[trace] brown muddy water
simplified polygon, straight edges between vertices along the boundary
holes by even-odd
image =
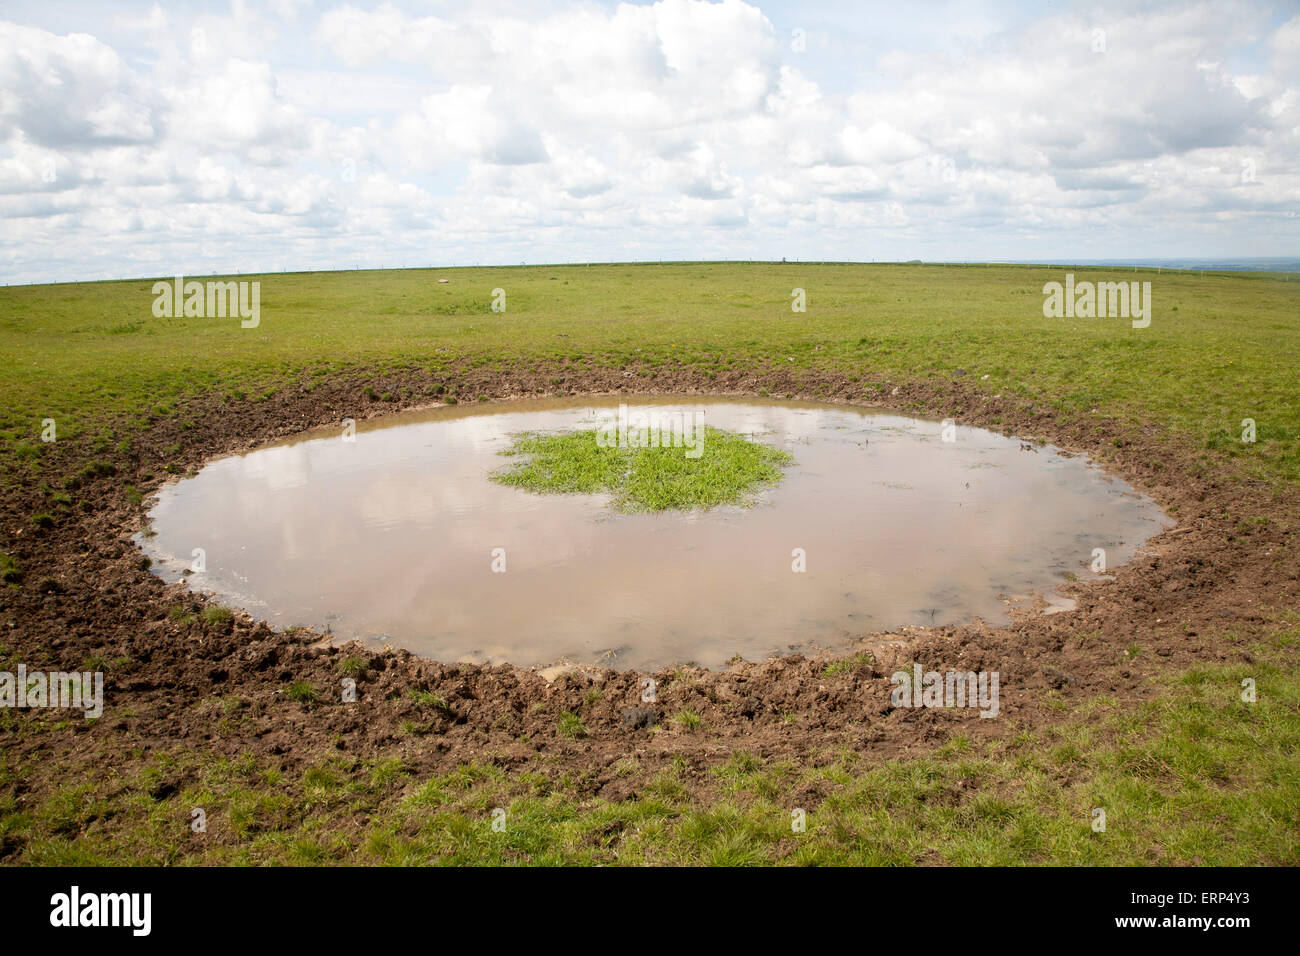
[[[687,661],[714,668],[738,654],[751,660],[794,650],[845,649],[858,637],[906,625],[948,624],[975,618],[1005,623],[1011,605],[1040,594],[1050,601],[1068,574],[1093,578],[1094,549],[1103,549],[1110,569],[1129,560],[1146,539],[1173,524],[1151,501],[1079,457],[965,426],[944,442],[941,423],[840,406],[707,398],[672,404],[662,399],[585,398],[428,410],[361,423],[349,442],[337,427],[215,462],[161,489],[149,515],[155,535],[138,539],[159,573],[282,627],[313,624],[336,637],[398,646],[436,659],[548,664],[561,660],[643,670]],[[705,422],[789,451],[796,457],[780,484],[762,492],[754,507],[628,515],[612,512],[604,495],[539,495],[495,484],[487,476],[511,461],[501,456],[514,432],[594,428],[597,413],[623,401],[637,409],[703,411]]]

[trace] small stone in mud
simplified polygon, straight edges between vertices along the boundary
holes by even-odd
[[[627,707],[622,712],[621,722],[624,730],[650,729],[657,723],[657,712],[651,707]]]
[[[1043,672],[1047,677],[1049,684],[1058,689],[1066,684],[1075,683],[1075,678],[1070,674],[1061,670],[1049,666],[1044,668]]]

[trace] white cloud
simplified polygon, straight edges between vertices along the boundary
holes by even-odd
[[[168,103],[168,127],[174,140],[217,151],[236,150],[274,159],[280,149],[293,150],[307,146],[309,124],[298,108],[284,101],[277,93],[275,80],[270,65],[229,58],[221,63],[218,70],[184,86],[163,88]]]
[[[147,142],[154,134],[147,94],[114,50],[90,35],[79,33],[57,36],[41,30],[0,22],[0,117],[0,135],[54,148],[78,149],[101,144]]]
[[[0,212],[10,280],[173,271],[183,262],[204,269],[484,261],[750,255],[851,258],[1098,256],[1260,253],[1259,236],[1268,236],[1274,254],[1295,254],[1300,196],[1300,17],[1278,22],[1266,5],[1167,4],[1104,15],[1079,5],[1057,14],[965,15],[924,30],[900,14],[848,22],[842,7],[800,8],[813,26],[805,53],[792,50],[789,28],[743,0],[679,0],[600,7],[576,3],[488,15],[473,7],[430,17],[392,4],[319,10],[295,0],[236,4],[226,16],[163,5],[76,25],[35,5],[22,25],[0,22]]]

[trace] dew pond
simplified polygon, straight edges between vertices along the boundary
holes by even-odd
[[[149,514],[154,534],[137,538],[159,573],[282,627],[312,624],[340,641],[357,638],[446,661],[505,661],[524,666],[567,661],[647,669],[686,661],[717,668],[736,654],[751,660],[794,650],[842,649],[872,631],[970,620],[1005,622],[1011,605],[1040,594],[1050,602],[1067,575],[1089,578],[1097,547],[1112,568],[1129,560],[1145,540],[1173,524],[1149,499],[1080,457],[961,425],[944,440],[942,423],[848,407],[755,400],[587,398],[437,408],[360,423],[350,441],[335,427],[216,461],[160,490]],[[512,460],[501,455],[517,433],[591,429],[622,402],[642,411],[702,413],[706,423],[788,451],[795,457],[780,483],[760,491],[753,506],[640,514],[614,512],[606,495],[538,495],[489,480]],[[200,548],[204,570],[192,571]]]

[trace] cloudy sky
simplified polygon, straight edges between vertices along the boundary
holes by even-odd
[[[313,268],[702,258],[993,259],[1296,255],[1300,250],[1300,3],[1243,3],[767,2],[668,0],[656,3],[358,2],[111,3],[0,2],[0,282]]]

